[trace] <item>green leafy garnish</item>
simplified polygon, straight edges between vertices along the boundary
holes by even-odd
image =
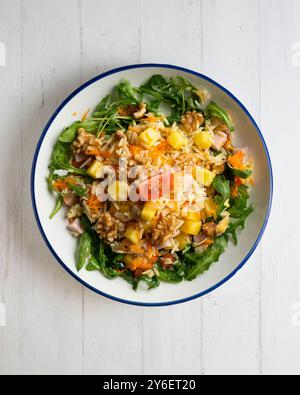
[[[133,87],[129,81],[127,80],[123,80],[118,86],[118,92],[121,100],[126,100],[126,103],[129,104],[134,105],[138,105],[141,101],[142,97],[141,97],[139,89]]]
[[[171,110],[171,114],[168,118],[169,123],[180,121],[182,115],[186,112],[192,110],[201,110],[201,105],[199,96],[197,94],[197,88],[187,80],[181,77],[167,78],[161,75],[153,75],[146,83],[140,87],[140,92],[147,96],[153,97],[151,98],[155,99],[147,103],[147,108],[154,108],[155,112],[157,112],[160,105],[165,104],[169,105]]]
[[[89,261],[89,262],[86,267],[86,270],[90,272],[95,271],[100,271],[101,268],[96,258],[92,256]]]
[[[53,170],[66,170],[71,173],[82,175],[86,175],[86,170],[82,169],[75,168],[75,167],[71,165],[70,161],[71,157],[70,146],[69,144],[65,144],[58,141],[55,146],[53,151],[52,158],[50,164],[50,169]]]
[[[253,211],[252,205],[248,207],[247,206],[249,198],[249,194],[248,191],[249,187],[245,185],[241,185],[238,189],[237,197],[230,200],[230,206],[229,213],[231,218],[236,220],[231,222],[228,229],[226,233],[231,236],[235,245],[237,245],[237,237],[236,233],[238,228],[245,228],[245,222],[247,218]]]
[[[238,244],[237,235],[236,233],[238,228],[240,228],[244,229],[245,227],[245,222],[247,218],[254,210],[252,205],[243,211],[238,219],[230,224],[228,229],[226,233],[227,234],[231,235],[234,243],[236,245]]]
[[[80,128],[84,128],[87,132],[91,133],[98,129],[98,122],[91,120],[87,120],[83,122],[76,122],[68,128],[63,132],[62,133],[59,138],[59,141],[63,143],[71,143],[76,139],[78,131]]]
[[[87,192],[87,188],[85,187],[83,187],[69,183],[67,183],[68,187],[75,192],[75,194],[79,196],[79,197],[83,197],[85,196]]]
[[[217,216],[219,216],[226,207],[225,205],[227,201],[228,202],[229,202],[230,196],[230,183],[228,179],[227,181],[223,175],[218,175],[214,180],[212,185],[214,189],[219,193],[215,197],[215,201],[218,206]]]
[[[248,179],[252,174],[253,173],[252,170],[248,169],[244,170],[236,169],[233,168],[229,165],[230,170],[234,176],[238,177],[242,179]]]
[[[53,219],[55,215],[59,212],[62,206],[63,200],[61,196],[58,196],[56,202],[56,204],[53,211],[52,212],[49,218],[52,219]]]
[[[91,250],[92,240],[90,235],[87,231],[80,236],[80,239],[76,254],[76,263],[77,271],[79,271],[88,263],[90,258],[91,258]]]
[[[209,269],[211,265],[219,260],[220,255],[224,252],[227,247],[227,236],[221,236],[215,240],[214,244],[210,246],[207,250],[200,254],[195,252],[193,253],[189,253],[185,254],[185,262],[189,267],[187,271],[186,278],[189,281],[194,280],[197,276],[202,274]]]
[[[181,252],[181,257],[178,256],[177,260],[175,261],[171,269],[162,268],[158,262],[155,267],[159,272],[159,279],[164,282],[171,283],[179,283],[183,281],[185,276],[187,267],[186,267],[184,259],[181,259],[191,247],[192,246],[187,246],[184,251]]]
[[[225,123],[228,127],[231,132],[234,132],[234,126],[228,114],[224,109],[219,106],[214,102],[211,102],[208,107],[207,106],[206,113],[207,117],[211,118],[212,117],[216,117],[224,121]]]
[[[232,218],[240,218],[240,217],[243,213],[247,207],[247,203],[249,198],[249,194],[248,191],[249,187],[245,185],[241,185],[238,189],[237,196],[236,198],[232,198],[230,201],[230,206],[229,213]]]
[[[100,269],[99,269],[104,276],[111,279],[119,276],[118,272],[111,267],[109,265],[108,252],[108,248],[111,251],[110,247],[106,246],[102,240],[99,240],[99,247],[98,260],[100,267]]]

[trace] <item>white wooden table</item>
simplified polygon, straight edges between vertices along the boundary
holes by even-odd
[[[29,0],[0,0],[0,96],[1,170],[0,219],[0,374],[7,373],[118,374],[300,374],[300,264],[299,253],[300,219],[299,200],[300,94],[300,0]],[[32,212],[29,188],[30,167],[35,146],[44,124],[60,102],[81,83],[104,71],[122,65],[140,62],[153,62],[177,64],[206,73],[234,92],[250,110],[261,126],[270,149],[275,172],[275,196],[271,220],[263,241],[245,268],[224,286],[205,298],[184,305],[158,309],[132,307],[107,300],[83,288],[63,271],[48,251],[38,232]]]

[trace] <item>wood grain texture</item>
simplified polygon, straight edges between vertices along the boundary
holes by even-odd
[[[300,83],[300,67],[293,64],[293,44],[300,41],[300,27],[299,23],[300,3],[296,0],[290,0],[288,8],[285,1],[263,1],[261,7],[262,47],[262,127],[269,143],[276,178],[273,211],[270,225],[263,242],[263,267],[262,299],[263,307],[262,344],[264,353],[263,364],[263,374],[300,374],[300,328],[292,325],[292,305],[300,301],[300,270],[298,253],[300,213],[291,202],[299,195],[299,187],[295,179],[297,175],[300,137],[298,130],[300,115],[299,89]],[[275,28],[279,24],[281,28]]]
[[[204,373],[211,374],[254,374],[260,371],[261,350],[260,345],[260,278],[261,251],[259,247],[246,266],[227,284],[205,300],[203,314],[203,342],[204,346],[203,355]],[[240,98],[258,120],[260,113],[260,56],[259,15],[259,0],[244,0],[242,11],[238,0],[226,0],[216,1],[204,0],[203,7],[203,17],[204,23],[203,34],[204,48],[203,52],[204,64],[203,70],[225,86]]]
[[[62,2],[57,0],[51,2],[28,0],[22,2],[22,23],[21,27],[22,45],[22,121],[23,171],[22,178],[24,183],[23,188],[23,245],[22,253],[23,265],[21,295],[22,301],[21,308],[22,314],[21,369],[22,373],[82,373],[82,287],[74,282],[57,264],[45,247],[38,232],[33,218],[29,194],[29,179],[33,151],[47,119],[66,95],[80,83],[80,32],[78,27],[80,11],[79,4],[71,0]]]
[[[297,253],[299,215],[292,202],[300,193],[296,179],[298,158],[300,111],[299,92],[300,68],[293,59],[300,37],[300,4],[297,0],[53,0],[0,0],[0,41],[6,45],[7,65],[0,68],[0,103],[1,133],[6,144],[0,144],[0,155],[4,159],[0,172],[2,191],[0,195],[0,216],[4,225],[0,232],[0,303],[5,304],[7,326],[0,328],[0,373],[159,374],[259,374],[300,373],[300,327],[292,324],[293,306],[300,301],[300,270]],[[203,72],[222,83],[241,99],[261,125],[272,155],[276,179],[275,199],[271,221],[262,244],[242,271],[224,286],[201,300],[171,308],[145,309],[119,304],[100,297],[81,287],[56,264],[40,237],[32,213],[29,189],[30,166],[36,142],[46,121],[63,98],[82,82],[110,68],[138,62],[174,63]],[[289,102],[283,105],[282,98],[288,98]]]
[[[20,371],[21,367],[20,351],[22,344],[22,294],[21,296],[23,258],[22,254],[23,212],[21,201],[22,191],[22,182],[7,183],[7,173],[13,179],[22,180],[22,149],[19,143],[21,139],[21,37],[20,29],[21,25],[21,1],[11,2],[9,0],[0,2],[0,13],[1,17],[0,30],[0,41],[6,46],[6,67],[0,67],[0,86],[1,130],[5,144],[0,144],[0,154],[3,161],[0,177],[2,187],[0,196],[0,215],[3,226],[0,232],[1,249],[0,258],[0,302],[4,304],[6,309],[6,327],[0,327],[0,372],[7,373],[11,371]],[[10,158],[14,150],[16,159],[12,162]],[[6,135],[11,133],[11,138],[7,139]]]

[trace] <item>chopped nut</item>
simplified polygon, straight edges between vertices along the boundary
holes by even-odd
[[[204,122],[204,117],[202,113],[198,113],[194,111],[190,112],[188,112],[181,118],[181,122],[187,132],[192,133],[200,128],[200,127]]]
[[[118,108],[118,115],[128,117],[132,117],[137,110],[138,112],[138,107],[133,105],[129,105],[125,106],[122,106]]]
[[[80,204],[75,204],[77,205],[72,206],[67,212],[66,216],[68,220],[74,219],[83,215],[83,210]]]
[[[208,237],[213,238],[216,236],[216,224],[214,222],[210,222],[205,224],[202,226],[203,233]]]
[[[72,147],[74,152],[78,154],[83,153],[86,155],[91,156],[96,156],[100,154],[102,144],[102,140],[98,138],[97,138],[92,134],[86,132],[85,129],[81,128],[78,131],[78,135],[76,140],[73,142]]]
[[[138,111],[137,111],[133,114],[134,118],[138,120],[142,118],[143,118],[143,117],[146,113],[146,105],[143,103],[142,102],[139,106]]]
[[[222,165],[214,165],[212,169],[213,172],[218,175],[221,174],[223,174],[225,170],[226,167],[225,164],[220,164]]]

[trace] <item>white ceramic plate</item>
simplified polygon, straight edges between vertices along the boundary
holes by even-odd
[[[271,163],[265,142],[257,125],[247,110],[229,91],[210,79],[196,72],[170,65],[147,64],[122,67],[108,72],[97,77],[80,87],[65,100],[54,113],[44,130],[38,143],[33,162],[31,183],[33,207],[39,228],[48,247],[60,264],[76,279],[90,289],[102,295],[118,301],[136,305],[157,306],[169,305],[188,301],[207,294],[221,285],[233,276],[248,260],[257,246],[265,229],[270,212],[272,197],[272,188],[273,184]],[[74,122],[73,113],[83,114],[88,109],[93,109],[102,97],[108,94],[115,85],[125,78],[137,86],[141,84],[154,74],[162,74],[166,76],[181,76],[190,79],[192,83],[209,91],[213,100],[227,109],[235,124],[235,144],[240,147],[248,147],[251,155],[255,161],[255,186],[251,192],[251,200],[255,209],[254,213],[248,218],[245,230],[239,233],[239,243],[237,248],[230,242],[227,250],[221,257],[220,261],[212,265],[209,271],[192,282],[185,281],[180,284],[169,284],[163,283],[157,288],[150,291],[142,289],[137,292],[133,291],[128,283],[121,279],[109,280],[97,272],[76,271],[74,256],[77,242],[67,231],[63,210],[53,219],[49,221],[49,213],[53,210],[54,196],[48,191],[46,180],[51,152],[60,132],[67,126]]]

